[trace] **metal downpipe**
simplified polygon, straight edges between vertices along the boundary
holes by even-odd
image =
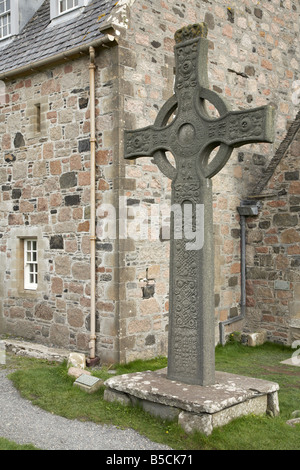
[[[90,92],[90,150],[91,154],[90,161],[90,204],[91,208],[90,223],[90,264],[91,286],[91,297],[90,320],[90,341],[89,345],[90,351],[90,360],[94,360],[96,356],[95,349],[96,351],[96,298],[96,230],[95,209],[96,175],[95,152],[96,147],[95,124],[95,68],[96,70],[95,61],[95,49],[91,46],[89,49],[90,59],[89,70]]]
[[[258,214],[258,205],[250,201],[245,200],[241,202],[241,205],[237,209],[240,215],[241,237],[241,304],[240,302],[241,311],[240,315],[234,317],[219,323],[219,340],[220,344],[224,346],[226,342],[225,337],[225,326],[229,325],[236,322],[244,319],[246,312],[246,216],[252,216]]]

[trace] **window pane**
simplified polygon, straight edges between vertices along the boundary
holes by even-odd
[[[34,290],[37,288],[38,276],[38,261],[37,244],[37,240],[33,239],[25,239],[24,242],[24,289]]]
[[[59,12],[62,13],[69,10],[74,8],[78,6],[79,6],[79,0],[60,0],[59,3]]]
[[[6,11],[10,10],[10,0],[6,0]]]

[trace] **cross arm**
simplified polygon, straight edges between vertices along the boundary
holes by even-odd
[[[159,129],[152,126],[147,127],[132,131],[125,131],[124,158],[127,159],[133,159],[144,156],[152,156],[156,151],[164,149],[164,150],[168,150],[168,138],[166,133],[164,129]]]
[[[229,112],[217,120],[208,123],[208,140],[212,141],[217,139],[221,142],[232,147],[238,147],[247,144],[254,143],[267,142],[272,143],[274,140],[274,108],[268,105],[248,110]]]
[[[212,160],[204,169],[204,173],[207,178],[211,178],[221,170],[228,160],[234,147],[239,147],[246,144],[254,143],[267,142],[272,143],[274,140],[274,115],[275,111],[272,106],[269,105],[249,110],[228,112],[217,120],[211,120],[206,122],[206,129],[207,139],[202,152],[202,159],[208,161],[210,153],[219,142],[220,148],[217,154]]]

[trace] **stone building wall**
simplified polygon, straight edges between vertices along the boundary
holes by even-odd
[[[264,328],[267,332],[269,341],[291,344],[295,341],[300,339],[300,222],[299,218],[300,206],[299,158],[300,152],[300,131],[298,131],[287,153],[278,166],[268,184],[260,196],[260,208],[258,217],[248,218],[247,225],[247,309],[245,328],[251,331]]]
[[[89,70],[89,56],[57,66],[50,66],[46,71],[19,78],[6,83],[5,98],[0,110],[2,159],[0,173],[1,197],[1,304],[6,332],[33,340],[88,351],[90,323],[90,148]],[[107,52],[101,53],[101,64],[97,64],[96,80],[98,84],[96,96],[97,134],[97,149],[96,153],[98,201],[110,186],[113,149],[111,145],[112,111],[104,106],[106,97],[114,86],[105,75],[112,66],[115,54]],[[105,244],[97,243],[97,294],[101,300],[97,301],[98,324],[103,313],[106,341],[110,343],[116,334],[107,320],[114,312],[114,299],[106,302],[103,293],[113,278],[114,260],[109,258],[114,250],[113,242]],[[37,238],[39,282],[36,291],[24,290],[23,277],[23,240],[28,237]],[[40,117],[36,115],[40,108]]]
[[[220,341],[218,323],[241,314],[241,277],[240,222],[237,208],[267,167],[286,132],[287,123],[295,117],[297,108],[292,98],[299,74],[299,51],[296,46],[299,36],[299,22],[295,21],[295,15],[299,15],[297,2],[244,1],[240,2],[208,1],[189,1],[182,3],[165,0],[135,2],[130,14],[127,28],[123,30],[119,40],[121,54],[122,78],[128,87],[124,94],[125,128],[134,129],[153,124],[159,110],[167,99],[173,94],[174,74],[174,32],[186,24],[207,21],[209,45],[208,72],[211,89],[220,94],[232,109],[248,108],[271,104],[276,108],[275,137],[274,144],[247,145],[233,151],[230,161],[213,180],[214,202],[216,342]],[[123,334],[132,345],[126,357],[145,356],[155,353],[155,344],[149,348],[150,337],[157,345],[163,336],[151,333],[155,327],[153,320],[157,318],[167,328],[168,301],[166,287],[168,279],[167,242],[133,241],[134,252],[125,260],[132,276],[125,285],[126,300],[135,306],[135,319],[123,318]],[[170,201],[170,184],[149,159],[140,158],[133,162],[126,162],[123,171],[127,178],[136,182],[132,190],[125,192],[131,202],[147,201],[154,206]],[[153,298],[143,299],[139,280],[146,277],[147,268],[154,271],[148,278],[155,279],[155,293]],[[243,328],[240,322],[232,325],[231,329]],[[209,105],[209,112],[215,117],[215,110]]]
[[[159,109],[174,92],[174,32],[188,23],[207,21],[209,45],[208,72],[211,89],[225,98],[232,109],[249,108],[271,103],[276,107],[276,134],[274,144],[249,145],[234,151],[228,164],[213,180],[214,203],[216,336],[218,342],[218,322],[240,314],[240,220],[236,209],[263,173],[285,134],[288,122],[296,116],[296,105],[292,98],[299,71],[299,22],[295,21],[300,9],[296,1],[267,1],[246,0],[227,3],[223,1],[191,0],[179,3],[172,0],[137,0],[119,3],[113,16],[107,20],[118,32],[118,46],[99,50],[96,55],[97,219],[97,332],[96,351],[104,362],[125,361],[167,353],[169,253],[167,230],[171,191],[170,183],[148,157],[132,162],[123,161],[123,129],[132,129],[153,124]],[[89,100],[88,55],[7,82],[4,101],[0,106],[0,142],[1,150],[0,181],[0,311],[0,329],[41,342],[88,352],[90,303],[89,240],[90,201]],[[22,290],[22,240],[28,236],[38,239],[40,284],[36,293]],[[249,257],[248,310],[258,316],[262,310],[258,291],[251,297],[249,289],[257,281],[251,273],[252,263]],[[105,232],[108,210],[114,211],[119,221],[114,234]],[[249,249],[254,263],[261,252],[252,252],[255,248],[266,249],[262,242],[253,241]],[[269,217],[271,231],[277,208],[273,207]],[[294,284],[289,284],[293,298],[297,302]],[[270,313],[261,317],[264,327]],[[269,288],[277,295],[273,279]],[[209,105],[209,112],[214,116],[216,111]],[[256,304],[249,305],[254,295]]]

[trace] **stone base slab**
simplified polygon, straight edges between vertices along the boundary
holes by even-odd
[[[222,372],[216,372],[215,384],[210,386],[188,385],[180,382],[167,379],[167,368],[157,371],[148,371],[122,375],[108,379],[105,383],[106,388],[104,398],[108,401],[117,401],[127,405],[138,405],[151,414],[166,419],[172,420],[178,417],[178,422],[188,434],[196,430],[209,436],[215,427],[222,426],[239,417],[250,414],[268,414],[275,416],[279,414],[278,391],[280,386],[274,382]]]

